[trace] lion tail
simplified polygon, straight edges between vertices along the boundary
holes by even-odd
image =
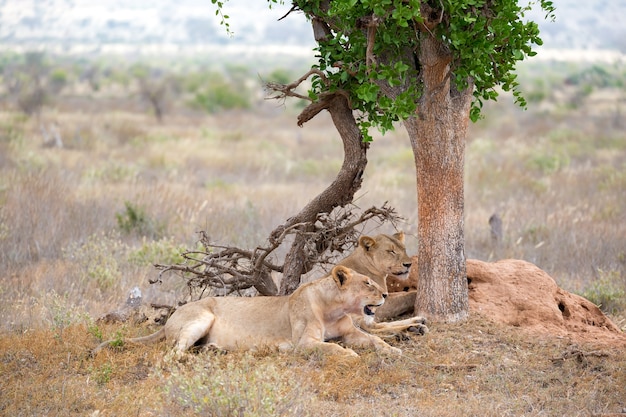
[[[147,336],[127,339],[123,339],[122,342],[125,343],[129,342],[132,343],[150,344],[161,340],[165,338],[165,329],[161,328],[160,330],[152,334]],[[119,339],[110,339],[100,344],[95,348],[91,352],[91,356],[95,355],[104,348],[112,345],[112,343],[121,341]]]

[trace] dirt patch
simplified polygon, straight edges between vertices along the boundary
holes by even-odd
[[[561,289],[547,273],[531,263],[520,260],[504,260],[492,263],[475,260],[467,260],[467,270],[470,306],[470,312],[482,315],[493,321],[533,331],[571,338],[573,341],[626,345],[626,335],[594,304],[582,297]]]

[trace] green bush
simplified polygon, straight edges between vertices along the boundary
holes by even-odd
[[[147,215],[144,209],[135,205],[128,201],[125,201],[125,211],[116,214],[118,226],[124,233],[129,234],[134,232],[141,236],[153,238],[159,238],[162,234],[165,227],[161,224]]]
[[[100,367],[96,368],[90,368],[91,373],[94,381],[100,386],[106,385],[110,381],[113,374],[113,365],[109,362],[104,362]]]
[[[599,270],[600,277],[586,288],[581,295],[601,308],[606,313],[614,314],[621,312],[626,311],[626,285],[621,276],[619,271],[605,271]]]
[[[184,259],[181,254],[185,249],[184,245],[176,244],[172,238],[163,238],[158,240],[150,241],[144,237],[142,241],[142,245],[137,249],[131,251],[128,258],[131,263],[142,266],[152,265],[156,263],[167,264],[175,264],[182,263]]]
[[[246,88],[240,83],[237,83],[227,79],[219,73],[213,73],[206,76],[197,76],[187,81],[187,90],[191,93],[193,98],[191,104],[194,107],[202,109],[210,113],[215,113],[222,110],[239,109],[247,109],[251,107],[250,95]]]

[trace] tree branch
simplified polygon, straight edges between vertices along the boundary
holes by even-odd
[[[267,99],[283,99],[287,97],[296,97],[304,100],[313,101],[310,97],[299,94],[293,91],[312,75],[317,75],[321,79],[325,86],[329,86],[329,81],[324,73],[317,69],[311,69],[297,80],[289,84],[283,84],[271,82],[266,83],[265,89],[278,93],[280,93],[276,96],[267,97]]]
[[[171,265],[158,264],[154,265],[160,272],[157,280],[150,280],[151,283],[161,283],[163,275],[167,273],[174,273],[186,279],[190,292],[199,289],[203,294],[205,290],[218,289],[227,294],[254,287],[263,295],[274,295],[279,292],[275,285],[272,289],[266,280],[273,282],[270,275],[273,272],[283,272],[285,266],[268,261],[268,257],[276,257],[276,250],[292,236],[302,242],[304,262],[309,265],[336,263],[338,255],[355,247],[358,238],[357,227],[369,221],[390,222],[394,225],[403,219],[385,202],[382,207],[371,207],[357,216],[354,212],[355,207],[339,208],[331,213],[319,213],[312,222],[299,222],[280,226],[273,231],[268,240],[270,245],[249,250],[211,243],[205,231],[200,232],[200,241],[205,250],[185,251],[182,255],[185,260],[183,263]]]

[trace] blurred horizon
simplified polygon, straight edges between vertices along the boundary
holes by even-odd
[[[301,13],[295,12],[280,20],[289,12],[290,4],[275,4],[270,7],[267,1],[244,2],[226,1],[223,7],[224,14],[229,15],[230,35],[216,14],[216,7],[207,0],[46,0],[0,0],[0,50],[20,52],[35,50],[51,53],[75,55],[106,54],[173,54],[218,53],[271,53],[313,57],[314,42],[310,26]],[[623,59],[626,52],[626,26],[619,21],[626,12],[626,0],[598,0],[591,2],[580,0],[555,0],[556,18],[554,22],[544,19],[544,14],[538,10],[530,11],[526,17],[538,23],[544,43],[538,50],[539,56],[560,60],[608,60]]]

